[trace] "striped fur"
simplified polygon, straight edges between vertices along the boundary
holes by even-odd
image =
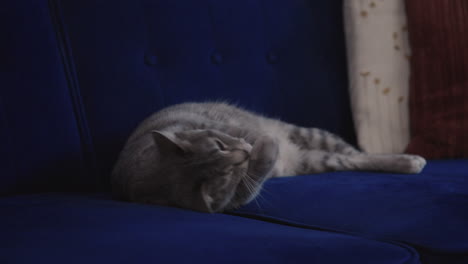
[[[142,122],[129,138],[115,166],[112,177],[114,193],[119,197],[127,200],[177,206],[202,211],[212,212],[235,208],[252,200],[258,193],[264,181],[269,178],[332,171],[355,170],[366,170],[405,173],[419,173],[425,165],[425,160],[420,156],[404,155],[365,154],[335,135],[322,129],[300,127],[253,113],[225,103],[185,103],[164,109],[154,114]],[[175,152],[189,148],[191,155],[177,156]],[[208,181],[206,175],[212,175]],[[152,138],[156,130],[157,136]],[[158,143],[157,138],[163,141]]]

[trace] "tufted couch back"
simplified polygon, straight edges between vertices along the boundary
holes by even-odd
[[[0,15],[0,27],[7,35],[0,44],[2,84],[0,94],[0,135],[4,143],[0,149],[2,177],[0,187],[0,194],[22,193],[44,191],[94,191],[107,189],[109,172],[128,135],[145,116],[166,106],[184,101],[227,100],[264,114],[300,125],[322,127],[342,135],[349,141],[354,141],[353,128],[348,104],[345,46],[342,21],[342,0],[317,1],[307,0],[84,0],[77,1],[46,0],[8,0]]]

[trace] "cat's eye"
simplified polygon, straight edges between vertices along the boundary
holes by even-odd
[[[227,149],[226,145],[222,142],[219,140],[215,140],[215,142],[219,150],[224,151],[228,150]]]

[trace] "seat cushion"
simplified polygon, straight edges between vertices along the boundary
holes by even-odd
[[[423,263],[468,263],[468,160],[453,160],[451,161],[431,161],[421,174],[412,175],[356,172],[342,172],[273,179],[266,183],[260,197],[248,205],[235,212],[236,214],[303,226],[339,231],[370,238],[396,241],[414,246],[420,252]]]
[[[0,221],[0,263],[148,263],[338,263],[353,263],[406,264],[419,263],[418,256],[412,248],[343,234],[293,227],[222,214],[207,214],[171,208],[141,205],[113,201],[103,196],[52,194],[42,194],[0,199],[0,210],[2,214]]]

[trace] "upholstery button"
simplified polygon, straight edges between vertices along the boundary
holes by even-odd
[[[275,53],[271,52],[269,52],[266,57],[268,63],[273,64],[274,64],[278,62],[278,57]]]
[[[223,56],[217,51],[216,51],[212,53],[211,58],[212,63],[219,65],[220,64],[223,62]]]
[[[145,63],[150,66],[154,66],[158,64],[158,61],[157,56],[153,55],[145,55]]]

